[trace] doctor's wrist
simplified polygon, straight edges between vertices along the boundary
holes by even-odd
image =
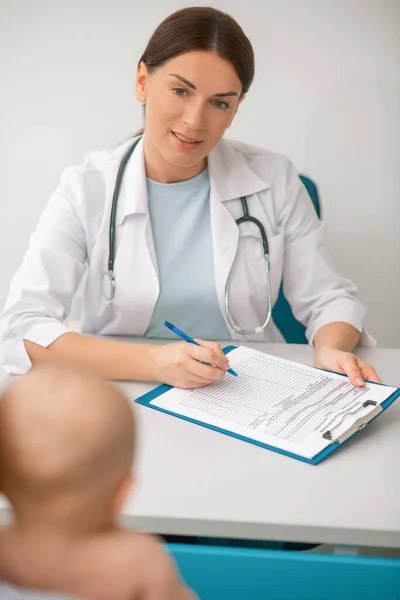
[[[156,356],[157,346],[148,344],[144,345],[134,344],[131,347],[131,351],[129,359],[130,367],[130,375],[129,379],[133,380],[152,381],[157,381],[156,374]]]
[[[356,346],[360,336],[360,332],[355,327],[348,323],[342,322],[332,322],[321,327],[316,333],[313,342],[316,353],[322,350],[333,349],[348,352],[352,352]]]

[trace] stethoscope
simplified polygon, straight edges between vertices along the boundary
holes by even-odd
[[[265,321],[262,325],[250,330],[241,329],[234,321],[230,313],[229,304],[229,287],[230,275],[228,276],[225,288],[225,311],[228,322],[235,331],[240,334],[245,335],[262,332],[270,321],[272,312],[269,250],[267,236],[263,225],[259,220],[249,215],[248,207],[246,197],[241,197],[243,216],[235,221],[238,226],[246,222],[253,223],[259,230],[262,246],[266,279],[268,302],[268,309]],[[115,228],[117,207],[121,185],[126,166],[129,160],[141,138],[140,136],[128,150],[122,159],[118,171],[113,196],[112,205],[110,215],[109,238],[109,248],[108,269],[103,275],[103,294],[107,300],[112,301],[115,293],[115,274],[114,270],[115,256],[115,241],[116,237]]]

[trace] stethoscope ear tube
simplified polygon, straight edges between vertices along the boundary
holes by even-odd
[[[252,330],[243,330],[234,322],[230,313],[229,302],[230,272],[228,276],[225,288],[225,312],[229,325],[238,333],[242,335],[248,335],[256,333],[262,333],[269,322],[272,314],[271,286],[270,273],[270,265],[268,241],[264,226],[259,220],[254,217],[250,216],[246,197],[241,197],[243,216],[236,220],[237,227],[246,222],[254,223],[259,230],[263,251],[266,282],[267,289],[268,307],[266,318],[263,325],[259,326]]]
[[[112,300],[114,296],[115,286],[115,275],[114,271],[115,255],[115,241],[116,235],[115,230],[116,216],[120,190],[126,166],[133,152],[141,139],[139,136],[128,150],[121,161],[118,171],[114,190],[111,210],[110,215],[109,238],[109,247],[108,270],[107,272],[103,274],[103,292],[107,300]],[[105,293],[107,290],[108,296]]]
[[[266,279],[268,310],[264,323],[254,329],[245,330],[240,328],[234,321],[230,313],[229,301],[230,279],[230,273],[228,276],[225,288],[225,312],[229,325],[238,333],[242,335],[248,335],[256,333],[262,333],[265,328],[271,319],[272,313],[271,285],[270,272],[270,262],[269,255],[264,253],[264,263]]]

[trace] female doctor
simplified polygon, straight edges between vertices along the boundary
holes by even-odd
[[[281,155],[242,143],[222,140],[253,80],[254,58],[251,44],[233,18],[217,10],[203,7],[182,9],[165,19],[154,32],[139,62],[136,79],[136,95],[145,106],[145,134],[114,149],[89,154],[82,165],[67,169],[43,213],[22,264],[12,281],[8,299],[0,320],[0,348],[3,368],[18,375],[41,363],[75,364],[98,371],[107,378],[122,380],[153,380],[183,387],[200,387],[224,376],[229,364],[218,343],[202,341],[199,347],[181,341],[162,346],[151,345],[151,338],[175,337],[162,325],[167,318],[195,338],[243,341],[284,341],[271,319],[263,329],[270,307],[275,303],[282,278],[285,294],[297,319],[306,325],[308,342],[315,347],[315,366],[347,374],[353,385],[362,386],[365,379],[380,381],[373,368],[352,353],[357,343],[372,344],[362,325],[364,309],[356,297],[355,285],[338,274],[326,244],[325,231],[291,162]],[[65,323],[74,296],[85,270],[87,274],[80,334],[69,330]],[[147,336],[149,345],[140,345],[94,337],[98,335]],[[268,291],[260,224],[267,235],[271,287]],[[247,212],[261,223],[235,222]],[[120,184],[118,201],[111,216],[117,178]],[[123,159],[126,163],[122,179],[117,176]],[[126,153],[137,143],[129,158]]]

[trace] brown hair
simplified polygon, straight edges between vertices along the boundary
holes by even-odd
[[[149,72],[163,65],[166,61],[184,53],[195,50],[200,50],[216,52],[220,57],[230,62],[235,69],[242,84],[242,95],[248,91],[254,78],[254,52],[250,42],[237,22],[229,15],[211,7],[189,7],[175,12],[165,19],[156,29],[151,37],[143,54],[139,61],[145,63]]]

